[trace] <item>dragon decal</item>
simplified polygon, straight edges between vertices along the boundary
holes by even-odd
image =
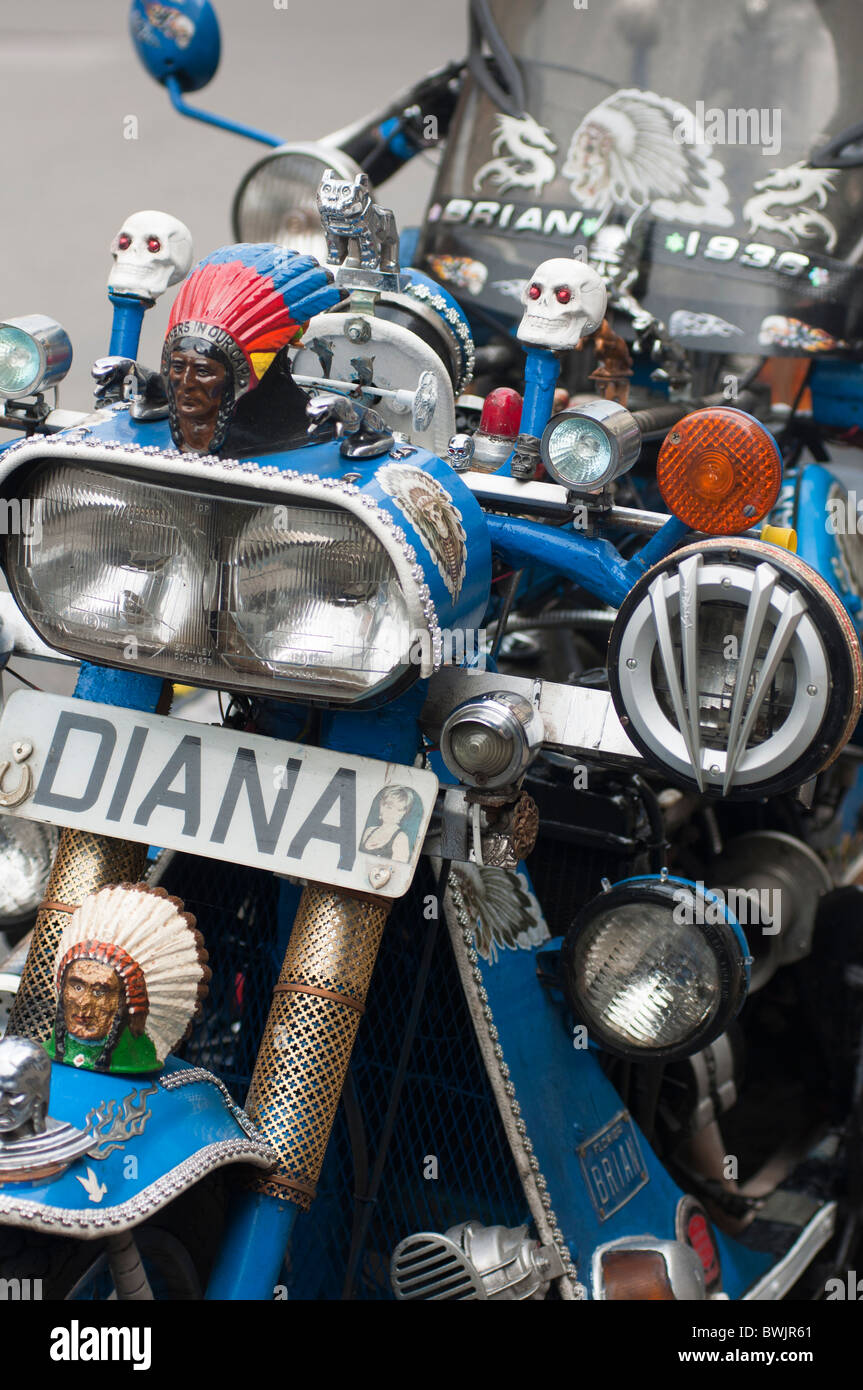
[[[473,180],[474,191],[479,191],[483,182],[490,178],[500,192],[515,188],[528,189],[538,195],[546,184],[556,176],[556,165],[551,156],[558,150],[548,131],[529,115],[515,117],[500,113],[492,146],[494,157],[478,169]]]
[[[834,225],[818,209],[825,208],[828,192],[835,191],[832,179],[839,170],[807,168],[803,160],[782,169],[774,170],[764,178],[754,183],[755,195],[744,203],[743,214],[751,232],[764,231],[784,235],[796,244],[802,239],[820,235],[824,238],[826,251],[831,252],[835,247],[837,236]]]

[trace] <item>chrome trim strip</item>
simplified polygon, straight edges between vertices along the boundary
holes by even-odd
[[[742,1295],[743,1301],[778,1301],[783,1297],[834,1233],[837,1213],[837,1202],[830,1202],[820,1209],[808,1223],[790,1249],[761,1279]]]

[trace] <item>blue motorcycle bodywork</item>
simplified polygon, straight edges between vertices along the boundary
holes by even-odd
[[[267,1168],[273,1155],[244,1114],[232,1103],[217,1080],[172,1057],[158,1076],[112,1076],[55,1063],[52,1067],[50,1117],[83,1130],[92,1128],[94,1112],[113,1104],[113,1121],[122,1113],[124,1100],[142,1125],[142,1133],[128,1137],[103,1159],[86,1154],[74,1160],[66,1171],[49,1180],[4,1183],[0,1188],[0,1222],[89,1240],[135,1226],[216,1169],[237,1161]],[[187,1084],[177,1084],[185,1076],[197,1077]]]

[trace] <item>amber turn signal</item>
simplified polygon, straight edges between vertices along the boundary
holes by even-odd
[[[754,526],[775,506],[781,482],[781,455],[770,433],[755,418],[733,407],[719,406],[696,410],[679,421],[669,432],[660,448],[657,464],[657,481],[661,495],[670,511],[692,529],[712,535],[738,533]]]
[[[604,1299],[614,1301],[675,1301],[675,1295],[671,1285],[665,1260],[660,1253],[647,1249],[630,1250],[607,1250],[602,1257],[602,1270],[604,1285]]]

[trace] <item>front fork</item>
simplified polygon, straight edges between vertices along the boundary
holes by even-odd
[[[297,1212],[308,1210],[313,1201],[391,901],[308,884],[302,893],[259,1050],[245,1109],[279,1156],[272,1172],[253,1179],[235,1203],[207,1296],[216,1299],[272,1299]],[[65,922],[87,895],[107,885],[141,880],[146,868],[146,846],[68,828],[63,833],[9,1021],[8,1033],[46,1042],[54,1023],[54,961]],[[75,694],[83,698],[103,698],[107,682],[115,703],[135,708],[155,708],[162,684],[148,678],[84,667]],[[376,736],[383,734],[379,716]]]
[[[245,1110],[279,1156],[273,1171],[254,1177],[232,1209],[228,1232],[208,1287],[207,1299],[272,1299],[296,1215],[310,1208],[316,1189],[391,903],[310,884],[303,891],[258,1054]]]

